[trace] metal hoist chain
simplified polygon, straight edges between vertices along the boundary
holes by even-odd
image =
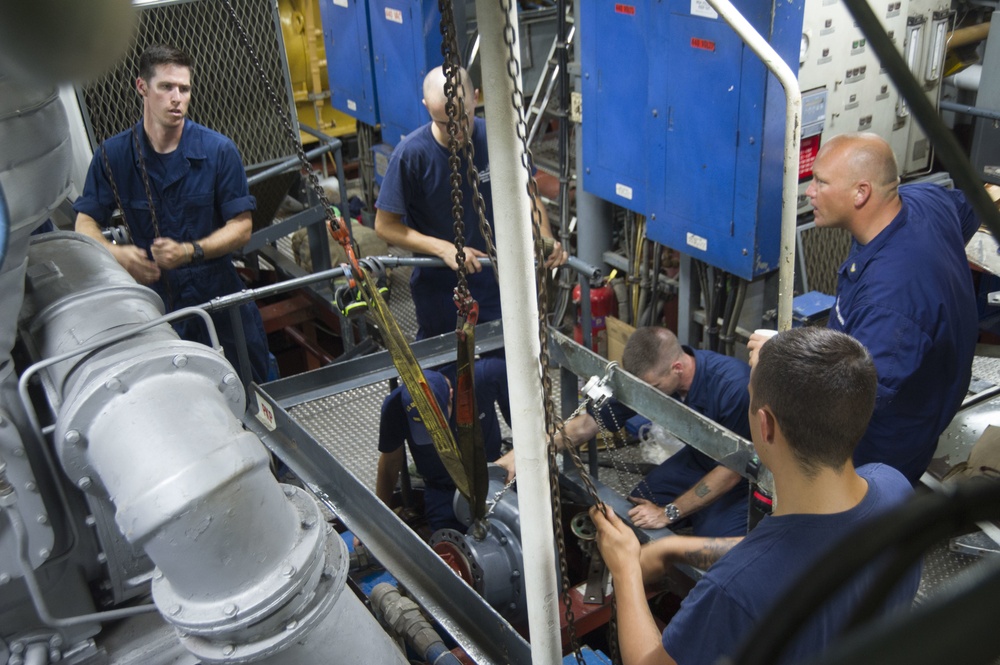
[[[408,388],[433,440],[434,447],[461,494],[474,506],[485,502],[475,499],[479,494],[463,462],[464,454],[459,451],[445,415],[435,399],[419,365],[367,268],[360,264],[350,238],[348,225],[339,221],[307,157],[289,117],[284,111],[241,22],[229,0],[223,0],[240,39],[255,67],[258,75],[292,145],[316,195],[323,206],[331,236],[344,247],[350,269],[358,283],[358,291],[382,330],[384,341],[403,382]]]
[[[481,233],[486,244],[487,253],[492,262],[494,276],[498,275],[498,266],[492,231],[486,219],[484,200],[479,190],[479,173],[474,161],[475,151],[472,139],[473,127],[470,123],[466,103],[475,103],[474,99],[467,100],[464,93],[467,82],[460,80],[461,65],[453,7],[453,0],[439,0],[440,26],[442,37],[441,51],[444,61],[442,69],[444,73],[449,157],[453,228],[458,268],[458,288],[456,292],[456,301],[464,315],[470,299],[465,262],[465,232],[463,198],[461,187],[462,179],[460,166],[462,157],[466,160],[466,177],[471,187],[473,202]],[[458,137],[459,133],[465,139],[459,144]],[[460,148],[463,154],[459,156]]]
[[[283,108],[275,90],[265,72],[258,56],[252,45],[243,23],[239,18],[230,0],[223,0],[241,42],[251,59],[269,100],[281,122],[283,130],[296,153],[311,188],[321,203],[332,233],[343,231],[341,224],[334,213],[335,209],[319,181],[319,177],[309,161],[297,132],[293,126],[290,118]],[[358,265],[351,265],[352,269],[357,271]]]
[[[511,102],[517,118],[516,131],[521,143],[521,163],[527,174],[527,191],[531,205],[531,214],[536,263],[536,282],[538,297],[540,356],[539,368],[542,382],[550,484],[553,524],[558,552],[564,611],[570,642],[578,664],[584,662],[576,632],[568,572],[559,487],[559,473],[555,439],[556,431],[551,378],[549,373],[548,334],[546,315],[548,300],[544,266],[545,258],[541,230],[541,212],[538,208],[537,186],[532,176],[530,152],[527,143],[527,130],[524,116],[523,95],[520,86],[520,67],[515,50],[517,34],[510,17],[514,9],[512,0],[499,0],[501,10],[505,17],[503,37],[508,50],[507,72],[512,84]],[[581,473],[592,497],[599,506],[603,505],[597,495],[587,473]],[[566,448],[577,464],[582,466],[579,456],[571,445]],[[561,430],[560,435],[565,439],[565,435]]]
[[[158,220],[152,195],[152,189],[145,161],[144,152],[137,131],[133,125],[131,132],[133,139],[134,148],[138,158],[141,176],[150,211],[150,216],[155,238],[161,237]]]

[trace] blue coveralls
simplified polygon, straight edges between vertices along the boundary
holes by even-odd
[[[878,376],[875,412],[854,456],[855,466],[878,461],[897,467],[914,485],[928,466],[937,447],[937,440],[954,416],[967,392],[978,333],[978,317],[974,288],[964,248],[980,224],[962,192],[928,184],[901,185],[902,209],[888,226],[865,246],[853,241],[849,256],[839,270],[836,302],[828,327],[846,332],[864,344],[873,357]]]
[[[695,358],[695,374],[684,402],[687,406],[745,438],[750,439],[748,414],[749,402],[748,388],[750,369],[747,364],[737,359],[707,350],[695,350],[685,346],[683,351]],[[718,463],[688,444],[652,470],[636,487],[630,495],[647,499],[659,505],[666,505],[697,484]],[[676,524],[682,526],[690,523],[695,535],[719,537],[745,535],[747,531],[748,497],[748,484],[744,478],[736,486],[711,504]],[[601,418],[605,427],[612,428],[614,423],[621,425],[635,412],[618,402],[612,401],[596,416]]]
[[[401,215],[403,223],[423,234],[453,242],[455,237],[451,196],[449,150],[436,142],[429,123],[412,132],[397,145],[390,158],[376,204],[377,209]],[[413,270],[410,283],[418,325],[417,340],[454,331],[457,311],[453,299],[457,279],[456,272],[446,268],[417,268]],[[469,291],[479,304],[479,322],[483,323],[501,318],[499,286],[492,270],[485,267],[481,272],[468,274]],[[493,205],[485,122],[482,118],[475,118],[473,133],[474,162],[479,172],[479,191],[483,198],[485,218],[493,229]],[[465,246],[486,252],[486,244],[480,229],[479,220],[472,198],[472,187],[467,181],[467,163],[463,156],[461,163]]]
[[[154,152],[145,136],[142,122],[103,143],[124,210],[124,215],[135,245],[148,251],[155,236],[149,204],[135,147],[133,129],[141,142],[153,203],[161,235],[179,242],[199,241],[241,213],[256,209],[255,198],[249,194],[245,171],[237,148],[231,139],[186,119],[179,146],[172,154],[160,156]],[[245,289],[229,255],[162,271],[161,280],[151,286],[163,299],[167,312],[199,304]],[[103,226],[109,225],[116,203],[100,149],[95,154],[88,171],[83,194],[74,202],[74,210],[87,214]],[[268,348],[261,317],[255,302],[240,305],[240,313],[254,381],[261,382],[267,380]],[[228,311],[211,314],[227,358],[235,366],[239,366],[235,338]],[[174,322],[174,329],[184,339],[208,344],[204,323],[196,317]]]

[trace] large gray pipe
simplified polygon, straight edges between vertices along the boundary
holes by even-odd
[[[204,662],[327,663],[332,652],[345,662],[406,663],[401,654],[346,585],[347,547],[325,522],[316,502],[300,488],[279,485],[270,473],[268,453],[257,437],[243,429],[238,417],[245,409],[244,390],[231,366],[217,350],[179,339],[166,322],[108,347],[72,358],[45,369],[44,378],[60,404],[54,437],[63,470],[79,488],[114,503],[118,527],[129,541],[143,546],[154,564],[153,597],[164,618],[176,627],[183,645]],[[149,289],[137,285],[102,246],[78,234],[56,233],[39,237],[30,247],[22,324],[43,359],[56,356],[160,317],[163,303]]]

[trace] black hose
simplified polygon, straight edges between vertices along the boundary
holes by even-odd
[[[951,486],[948,493],[931,493],[915,496],[901,506],[868,522],[838,542],[805,573],[757,624],[758,628],[744,643],[733,663],[741,665],[770,665],[776,661],[816,610],[859,570],[892,548],[889,561],[857,609],[859,618],[871,615],[871,607],[884,601],[886,591],[914,564],[929,544],[983,520],[1000,518],[1000,481],[973,478]]]

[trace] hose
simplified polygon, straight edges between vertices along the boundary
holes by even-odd
[[[746,281],[736,276],[731,276],[736,282],[736,289],[734,297],[730,298],[727,304],[727,309],[730,313],[727,322],[724,326],[724,334],[723,339],[725,343],[725,349],[726,355],[733,356],[735,351],[735,333],[745,300],[747,285]]]
[[[383,582],[374,587],[370,596],[371,602],[376,612],[395,633],[405,639],[408,645],[420,653],[424,661],[432,665],[460,665],[458,658],[451,653],[414,601],[402,595],[393,585]]]

